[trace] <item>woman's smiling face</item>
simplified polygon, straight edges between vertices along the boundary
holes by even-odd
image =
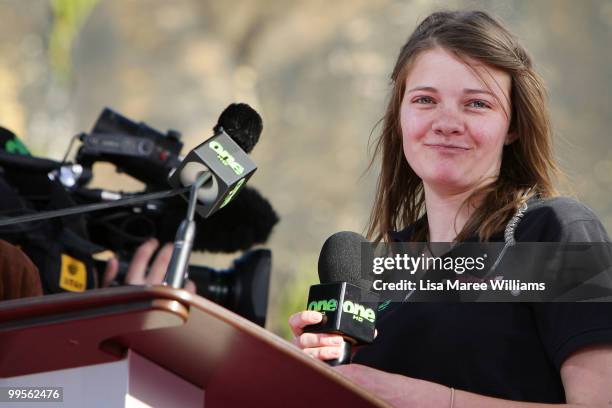
[[[438,47],[421,53],[413,62],[408,74],[400,112],[404,154],[410,166],[427,187],[450,193],[459,193],[472,190],[499,174],[504,143],[512,142],[512,135],[508,134],[510,119],[510,96],[511,78],[507,73],[472,59],[464,58],[466,62],[444,49]]]

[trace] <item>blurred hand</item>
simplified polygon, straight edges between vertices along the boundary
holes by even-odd
[[[321,360],[326,360],[338,358],[341,353],[341,346],[344,340],[342,336],[336,334],[316,333],[303,333],[304,326],[315,324],[321,322],[323,315],[315,311],[303,311],[290,316],[288,322],[295,337],[292,342],[299,348],[312,357]]]
[[[125,280],[125,284],[134,285],[161,285],[165,276],[173,250],[173,243],[168,243],[163,246],[149,267],[150,262],[152,257],[160,243],[155,239],[150,239],[139,246],[135,252],[128,269]],[[117,258],[111,258],[107,263],[102,287],[108,287],[116,277],[119,270],[119,264]],[[194,282],[188,279],[186,282],[184,289],[192,293],[196,294],[196,288]],[[147,268],[150,270],[147,274]]]

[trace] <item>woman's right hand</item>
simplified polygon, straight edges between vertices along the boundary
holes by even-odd
[[[307,354],[314,358],[321,360],[328,360],[338,358],[341,354],[341,347],[344,341],[343,337],[337,334],[317,333],[304,333],[303,328],[308,325],[316,324],[322,321],[323,316],[320,312],[312,311],[303,311],[292,315],[289,319],[289,324],[294,335],[293,343]]]

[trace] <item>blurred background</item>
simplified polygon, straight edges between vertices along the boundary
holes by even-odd
[[[0,0],[0,125],[15,131],[35,155],[61,160],[73,135],[89,130],[105,105],[136,121],[142,121],[163,132],[170,128],[182,131],[186,151],[208,138],[220,112],[233,101],[250,103],[264,118],[264,132],[252,155],[259,168],[250,182],[273,204],[281,219],[266,247],[272,250],[273,259],[267,329],[288,337],[287,316],[305,307],[309,285],[318,281],[316,267],[320,246],[329,235],[342,229],[364,232],[373,196],[377,166],[365,174],[370,158],[368,143],[381,130],[375,126],[382,115],[389,89],[388,77],[400,47],[420,20],[438,9],[481,8],[500,16],[530,51],[549,89],[558,158],[568,177],[560,187],[589,205],[599,216],[608,230],[612,231],[612,144],[610,140],[612,89],[612,4],[609,0],[477,1],[378,0],[300,1],[262,0]],[[100,166],[94,170],[96,186],[127,190],[143,187],[126,176],[118,176],[111,167]],[[199,252],[192,257],[193,263],[226,267],[236,254],[223,256]]]

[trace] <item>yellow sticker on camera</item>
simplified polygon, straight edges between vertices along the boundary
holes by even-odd
[[[59,286],[65,290],[75,292],[84,292],[87,286],[87,278],[86,267],[84,263],[66,254],[61,254],[61,269]]]

